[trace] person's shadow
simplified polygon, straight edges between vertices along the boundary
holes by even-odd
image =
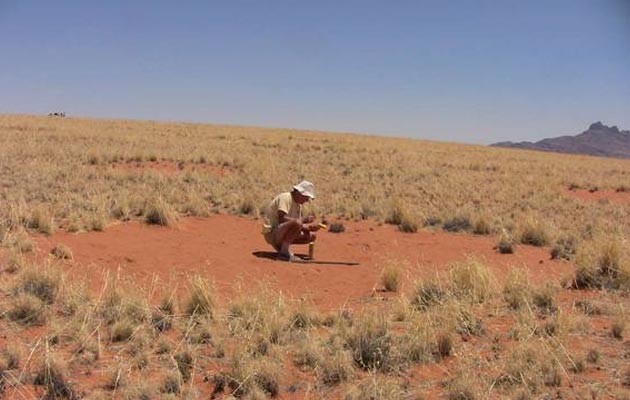
[[[263,258],[272,260],[276,260],[277,258],[277,254],[276,252],[264,251],[255,251],[251,254],[259,258]]]
[[[278,258],[278,254],[277,252],[265,251],[255,251],[251,253],[256,257],[272,260],[277,260]],[[295,255],[302,258],[306,258],[308,256],[305,254],[298,254],[296,253]]]

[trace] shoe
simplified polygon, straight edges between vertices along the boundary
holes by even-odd
[[[297,262],[303,262],[304,260],[297,256],[291,253],[288,254],[284,253],[278,253],[276,259],[281,261],[292,262],[296,263]]]

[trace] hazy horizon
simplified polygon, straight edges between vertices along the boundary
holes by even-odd
[[[69,116],[240,125],[358,133],[479,144],[507,141],[535,141],[548,137],[579,134],[596,121],[630,130],[630,0],[526,2],[459,1],[446,3],[435,1],[383,3],[362,1],[303,3],[287,1],[266,2],[238,1],[219,3],[191,2],[182,7],[169,2],[112,2],[93,4],[71,0],[48,3],[0,1],[0,79],[0,113],[41,114],[64,110]]]

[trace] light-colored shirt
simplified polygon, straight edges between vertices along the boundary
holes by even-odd
[[[277,227],[280,223],[278,217],[278,211],[282,211],[287,214],[288,217],[293,218],[301,218],[301,205],[295,202],[292,197],[290,192],[286,192],[280,194],[274,198],[268,206],[266,214],[268,222],[271,226],[273,228]]]

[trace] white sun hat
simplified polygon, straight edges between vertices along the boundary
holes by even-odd
[[[303,195],[304,195],[312,199],[315,199],[314,188],[314,184],[308,181],[303,181],[298,184],[293,186],[293,188]]]

